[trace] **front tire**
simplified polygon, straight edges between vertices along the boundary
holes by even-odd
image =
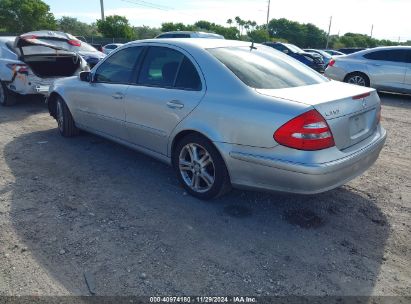
[[[75,125],[75,123],[69,109],[64,101],[60,96],[56,100],[56,120],[58,124],[58,128],[61,135],[65,137],[71,137],[75,136],[79,134],[79,130]]]
[[[220,154],[213,144],[206,138],[198,134],[190,134],[178,142],[173,152],[173,165],[179,180],[182,185],[188,193],[197,198],[204,200],[209,200],[220,196],[228,192],[231,188],[229,175],[225,164]]]
[[[13,92],[9,90],[3,82],[0,82],[0,105],[5,106],[11,106],[15,104],[17,100],[17,98],[16,93]]]

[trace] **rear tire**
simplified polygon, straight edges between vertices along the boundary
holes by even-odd
[[[198,134],[190,134],[180,140],[176,145],[172,156],[173,166],[180,182],[186,191],[193,196],[202,200],[209,200],[223,195],[231,190],[231,185],[229,175],[224,161],[216,147],[206,138]]]
[[[343,81],[351,84],[367,87],[370,87],[370,80],[368,76],[366,74],[358,72],[348,74]]]
[[[56,120],[58,124],[58,128],[61,135],[65,137],[71,137],[75,136],[79,134],[79,130],[75,125],[75,123],[69,109],[64,101],[61,97],[57,97],[56,102]]]
[[[2,82],[0,82],[0,105],[5,106],[11,106],[15,104],[17,100],[17,94],[8,89],[4,83]]]

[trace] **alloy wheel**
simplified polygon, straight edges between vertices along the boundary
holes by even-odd
[[[357,85],[362,86],[366,86],[366,79],[365,81],[364,77],[358,75],[354,75],[356,76],[353,76],[348,79],[348,83]]]
[[[180,173],[186,185],[195,192],[202,193],[206,192],[210,190],[214,184],[215,180],[215,169],[214,162],[211,156],[207,150],[203,147],[195,143],[191,143],[184,146],[181,150],[179,157],[179,167]]]

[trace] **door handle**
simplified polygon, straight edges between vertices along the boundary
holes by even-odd
[[[117,100],[120,100],[124,98],[124,94],[118,92],[114,94],[113,93],[112,97]]]
[[[167,102],[167,106],[170,108],[175,109],[180,109],[184,108],[184,104],[181,102],[177,100],[174,100]]]

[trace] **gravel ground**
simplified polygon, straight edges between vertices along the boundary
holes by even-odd
[[[212,202],[203,202],[186,195],[178,184],[171,168],[136,152],[87,133],[72,139],[61,138],[56,129],[56,125],[40,101],[27,99],[14,107],[0,109],[0,295],[303,295],[411,295],[411,131],[411,97],[383,95],[383,123],[390,135],[377,163],[365,174],[339,189],[313,196],[237,191]]]

